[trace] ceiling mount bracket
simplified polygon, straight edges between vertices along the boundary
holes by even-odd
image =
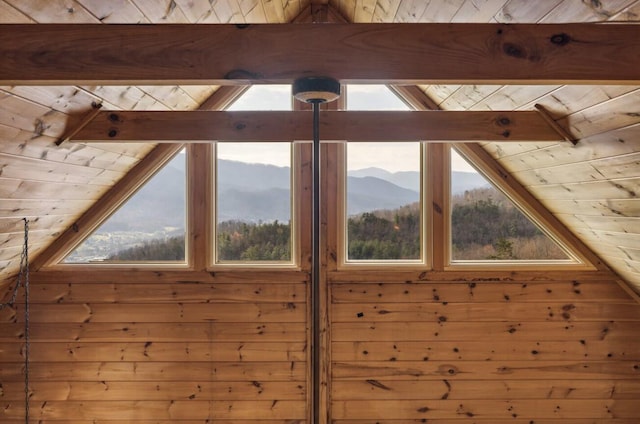
[[[340,95],[340,83],[335,79],[328,77],[303,77],[294,81],[292,89],[293,95],[296,99],[306,103],[320,103],[331,102],[337,99]]]

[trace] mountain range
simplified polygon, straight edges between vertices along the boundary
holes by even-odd
[[[289,221],[290,212],[290,198],[289,194],[291,177],[289,167],[246,163],[219,159],[216,180],[218,193],[217,212],[219,221],[236,220],[251,222]],[[185,180],[185,164],[184,155],[178,155],[154,176],[101,227],[100,232],[125,231],[156,231],[160,228],[184,228]],[[349,215],[380,209],[394,209],[419,200],[420,172],[391,172],[378,168],[367,168],[349,172],[347,182],[347,206]],[[454,172],[452,176],[452,193],[456,194],[488,185],[485,179],[477,173]]]

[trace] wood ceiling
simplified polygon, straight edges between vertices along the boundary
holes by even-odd
[[[493,110],[533,111],[535,103],[544,105],[560,125],[580,140],[577,146],[562,142],[485,143],[484,148],[566,225],[632,286],[640,290],[640,104],[640,89],[632,85],[512,85],[439,84],[418,86],[440,109],[452,110],[488,111]],[[23,239],[21,218],[28,217],[31,222],[31,253],[34,257],[67,229],[97,200],[154,148],[153,144],[54,144],[66,129],[70,117],[91,109],[91,103],[100,102],[109,110],[179,111],[197,109],[218,87],[209,85],[161,86],[64,85],[60,86],[0,86],[0,280],[17,272]],[[523,0],[337,0],[312,2],[305,0],[122,0],[106,2],[101,0],[2,0],[0,4],[0,23],[278,23],[313,20],[316,14],[327,14],[323,19],[363,23],[393,22],[518,23],[639,22],[640,0],[587,1],[553,0],[538,2]],[[620,69],[624,68],[626,58],[620,56]]]

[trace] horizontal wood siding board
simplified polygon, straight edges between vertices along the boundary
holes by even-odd
[[[30,416],[39,420],[89,420],[104,420],[121,419],[125,421],[134,422],[138,419],[146,419],[153,418],[178,422],[183,419],[199,421],[224,419],[233,420],[252,420],[257,417],[268,419],[295,420],[305,420],[306,402],[288,400],[278,401],[277,399],[257,401],[253,400],[219,401],[200,401],[196,399],[184,401],[137,401],[133,400],[104,402],[68,401],[52,401],[46,402],[39,408],[33,410]],[[14,419],[24,416],[24,403],[16,401],[8,404],[4,403],[3,417]]]
[[[58,303],[123,303],[136,304],[141,303],[156,304],[195,303],[219,302],[236,303],[242,304],[246,302],[272,302],[279,303],[286,302],[301,303],[305,301],[305,286],[300,283],[266,283],[256,282],[256,284],[219,283],[202,283],[189,281],[184,283],[162,284],[154,283],[140,284],[136,283],[126,284],[113,283],[93,284],[70,284],[60,283],[34,284],[31,293],[31,300],[35,303],[53,302]]]
[[[34,382],[41,381],[123,381],[152,382],[156,381],[171,382],[192,381],[197,382],[220,381],[280,381],[284,382],[293,381],[304,383],[305,379],[305,368],[303,362],[256,362],[248,363],[226,362],[206,362],[126,362],[34,363],[30,369],[30,377]],[[4,381],[10,381],[19,382],[24,380],[20,367],[14,366],[8,369],[4,368],[0,372]]]
[[[93,265],[85,266],[67,265],[54,270],[48,269],[40,270],[32,275],[32,281],[34,285],[38,283],[48,284],[53,283],[67,284],[76,282],[85,285],[102,285],[106,283],[115,283],[126,281],[125,285],[158,284],[192,285],[212,283],[246,283],[250,285],[268,283],[282,283],[305,282],[307,278],[306,274],[297,270],[280,270],[252,269],[203,271],[181,270],[159,270],[154,267],[140,267],[132,270],[119,267],[104,267]]]
[[[271,322],[304,323],[306,318],[305,305],[301,303],[288,302],[272,303],[247,303],[239,307],[235,304],[211,301],[207,303],[191,304],[172,303],[164,304],[78,303],[38,304],[32,303],[30,310],[30,323],[51,323],[56,322],[65,323],[98,323],[130,321],[140,323],[200,323],[207,322],[226,323],[249,322],[261,323]],[[0,310],[0,322],[6,322],[9,311]],[[17,305],[17,318],[20,323],[23,319],[22,307]]]
[[[353,399],[366,400],[378,399],[383,400],[409,400],[414,399],[435,400],[446,399],[450,400],[515,399],[637,399],[640,394],[640,382],[627,380],[514,380],[504,381],[486,380],[482,381],[450,379],[419,381],[386,381],[382,383],[373,379],[356,381],[335,381],[332,386],[332,399],[337,400]]]
[[[447,341],[430,339],[418,341],[380,341],[376,340],[362,341],[333,342],[331,354],[333,359],[337,361],[420,361],[430,360],[451,361],[511,360],[515,359],[535,361],[564,360],[571,358],[582,360],[609,361],[640,361],[640,342],[632,341],[592,340],[554,341],[542,340],[517,342],[498,340],[482,341],[470,340]]]
[[[585,380],[598,379],[620,379],[637,380],[640,373],[637,362],[590,362],[568,361],[541,361],[537,362],[525,361],[460,361],[454,364],[442,361],[389,361],[377,362],[373,361],[364,363],[356,362],[335,362],[332,368],[332,377],[335,381],[346,380],[371,379],[385,381],[394,381],[409,380],[413,381],[446,379],[479,380],[521,380],[526,379],[537,380],[552,379]]]
[[[634,400],[554,400],[479,400],[462,402],[454,400],[434,400],[430,401],[410,400],[399,401],[365,400],[336,401],[332,402],[333,417],[337,419],[343,419],[355,416],[372,420],[383,419],[412,419],[416,420],[436,418],[464,417],[468,419],[483,418],[497,418],[508,419],[521,418],[538,420],[550,418],[580,418],[585,419],[618,417],[623,418],[638,418],[640,413]]]
[[[510,282],[495,283],[491,282],[471,282],[457,284],[419,282],[413,283],[400,282],[394,283],[337,283],[332,286],[332,303],[376,303],[380,302],[389,303],[415,303],[433,302],[437,303],[502,302],[526,303],[533,302],[612,302],[631,303],[635,302],[625,291],[611,281],[590,282],[570,281],[544,282],[524,282],[520,283]]]
[[[602,322],[617,321],[640,321],[640,304],[618,303],[554,303],[550,302],[546,304],[501,302],[497,303],[449,303],[445,304],[429,302],[430,303],[408,303],[402,304],[370,303],[358,304],[339,303],[332,306],[332,312],[333,322],[353,322],[357,320],[362,320],[378,322],[460,322],[497,321],[514,321],[526,317],[527,322],[572,321],[598,321]]]
[[[202,342],[211,340],[222,341],[254,341],[283,342],[300,342],[305,340],[306,334],[306,329],[303,323],[294,324],[280,323],[235,323],[231,325],[224,323],[173,323],[169,326],[164,323],[139,323],[131,322],[109,323],[89,323],[80,324],[74,323],[35,323],[30,325],[31,340],[58,342],[62,341],[145,342],[149,341],[154,342]],[[24,325],[20,323],[13,324],[0,324],[0,341],[9,341],[14,337],[19,338],[24,332]]]
[[[218,362],[264,362],[293,361],[298,362],[306,360],[306,342],[272,342],[258,341],[226,342],[222,341],[208,342],[159,342],[155,341],[135,342],[48,342],[32,341],[30,359],[34,362],[93,362],[97,361],[144,362],[205,362],[209,361]],[[0,362],[20,362],[23,354],[23,343],[18,341],[0,343]]]
[[[369,340],[392,341],[412,341],[429,340],[462,341],[471,339],[479,341],[510,341],[514,343],[522,341],[536,341],[543,340],[548,341],[609,340],[621,342],[633,338],[637,333],[638,325],[634,322],[531,322],[523,320],[519,321],[502,322],[373,322],[365,320],[360,322],[336,323],[332,326],[333,341],[365,341]]]
[[[537,422],[536,419],[515,417],[500,419],[494,418],[473,418],[473,424],[531,424],[531,421]],[[590,424],[637,424],[636,418],[593,418],[586,421]],[[460,418],[457,413],[455,418],[434,419],[430,418],[426,421],[430,424],[466,424],[469,418]],[[412,419],[386,419],[376,418],[375,424],[414,424],[422,420]],[[569,418],[561,419],[548,419],[544,418],[544,424],[585,424],[585,420],[580,418],[576,419]],[[371,424],[371,420],[345,419],[333,419],[332,424]],[[159,422],[157,424],[165,424]],[[15,424],[21,424],[16,422]]]
[[[199,381],[195,380],[190,382],[178,381],[165,382],[161,381],[138,382],[134,381],[35,381],[30,386],[32,394],[30,399],[34,402],[47,401],[123,401],[135,398],[141,401],[160,400],[174,400],[178,401],[197,400],[212,400],[216,401],[229,400],[304,400],[306,388],[303,382],[289,381],[285,382],[277,381]],[[24,399],[20,382],[4,382],[3,386],[6,393],[3,397],[4,401],[20,401]],[[620,388],[622,393],[624,388],[619,381],[614,384]]]

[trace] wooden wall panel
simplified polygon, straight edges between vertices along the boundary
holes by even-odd
[[[168,273],[170,277],[157,272],[139,273],[114,270],[102,274],[108,281],[91,278],[96,273],[79,269],[75,271],[33,273],[31,279],[30,335],[31,339],[30,369],[31,417],[41,422],[68,422],[72,421],[126,423],[148,420],[185,420],[269,423],[306,422],[308,388],[307,375],[308,361],[307,296],[304,275],[294,272],[295,278],[285,276],[288,272],[271,272],[270,276],[257,281],[237,276],[229,283],[229,277],[190,271]],[[0,311],[0,400],[2,421],[20,420],[24,413],[24,308],[20,304]]]
[[[349,424],[370,422],[383,423],[435,422],[514,423],[547,423],[557,419],[586,423],[640,420],[640,343],[637,338],[640,321],[640,305],[612,280],[590,281],[551,279],[536,282],[498,281],[459,282],[345,282],[336,273],[331,287],[331,414],[333,423]],[[343,271],[346,280],[350,274]]]

